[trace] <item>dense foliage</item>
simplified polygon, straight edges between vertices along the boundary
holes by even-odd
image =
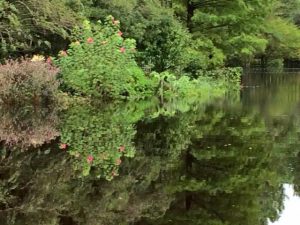
[[[2,0],[0,5],[2,10],[0,16],[1,36],[2,47],[0,51],[2,60],[8,57],[14,57],[27,54],[31,55],[36,54],[51,55],[59,58],[55,62],[60,67],[61,89],[73,95],[79,95],[104,100],[129,99],[145,98],[157,94],[161,97],[162,83],[168,83],[170,79],[162,82],[162,77],[174,77],[182,86],[186,86],[187,77],[195,78],[210,77],[214,82],[220,78],[214,74],[220,74],[224,66],[236,66],[245,67],[258,64],[264,67],[283,67],[286,60],[300,60],[300,31],[298,26],[300,5],[298,0],[285,1],[281,0],[263,0],[247,1],[243,0],[223,1],[178,0],[174,1],[160,0],[147,1],[139,0],[115,0],[111,1],[97,0],[86,0],[40,1],[30,0],[16,1]],[[225,73],[236,82],[238,82],[236,71],[228,69]],[[155,76],[156,73],[169,75]],[[191,84],[192,90],[197,88]]]
[[[5,224],[32,224],[37,221],[41,224],[125,224],[204,224],[267,224],[268,219],[275,220],[282,209],[283,195],[282,183],[291,180],[288,166],[284,166],[288,161],[290,156],[297,154],[298,149],[292,147],[298,143],[296,122],[300,122],[294,117],[289,117],[290,121],[283,118],[263,118],[254,110],[247,110],[238,103],[231,105],[226,102],[220,101],[213,105],[201,104],[193,104],[183,109],[177,103],[176,113],[171,113],[173,107],[165,107],[165,112],[161,111],[156,103],[143,102],[118,106],[119,111],[114,110],[117,105],[105,105],[101,111],[95,110],[100,106],[81,105],[70,106],[61,116],[61,125],[62,139],[52,144],[45,145],[36,151],[11,151],[7,145],[1,149],[0,208],[1,212],[0,223]],[[135,157],[129,160],[124,156],[120,165],[115,164],[116,157],[131,147],[135,147]],[[78,176],[79,164],[90,167],[90,176]],[[95,178],[104,174],[118,176],[111,183]],[[86,154],[93,154],[94,159],[88,164]],[[107,154],[106,162],[99,163],[103,153]],[[289,151],[281,146],[285,144],[290,145]],[[124,144],[125,149],[120,147],[120,143]],[[87,148],[88,152],[80,151]],[[137,132],[133,138],[133,131]],[[96,134],[102,136],[100,140]],[[282,165],[276,164],[280,160]]]
[[[78,28],[75,32],[74,37],[74,41],[66,52],[61,52],[60,60],[58,64],[60,67],[63,81],[67,88],[74,92],[85,96],[100,97],[104,99],[114,99],[122,97],[138,98],[147,95],[147,91],[151,88],[151,84],[150,80],[146,78],[141,68],[139,68],[134,59],[135,47],[135,41],[132,39],[124,39],[122,36],[122,31],[119,30],[119,21],[114,19],[113,17],[109,17],[106,21],[104,25],[90,25],[87,21],[82,29]]]
[[[96,0],[86,4],[86,15],[93,20],[102,19],[104,14],[110,14],[122,20],[122,27],[125,35],[136,39],[138,44],[138,48],[141,52],[141,63],[149,68],[153,68],[159,72],[166,69],[173,69],[181,71],[186,68],[190,70],[191,63],[201,68],[215,67],[225,63],[233,65],[249,65],[253,59],[262,55],[268,57],[273,55],[265,51],[271,40],[266,34],[266,29],[279,18],[290,26],[297,22],[299,7],[299,0],[284,1],[280,0],[233,1],[214,1],[182,0],[169,1],[167,0],[139,1],[135,0],[127,1],[108,1]],[[300,46],[298,42],[291,42],[286,39],[282,39],[280,43],[284,43],[289,47]],[[297,29],[290,33],[290,38],[297,37],[299,30]],[[280,56],[286,59],[298,59],[287,54]],[[276,33],[284,35],[285,30],[278,27]],[[168,62],[169,57],[173,57],[172,61]]]
[[[0,41],[1,45],[0,56],[1,58],[9,56],[18,56],[26,54],[38,53],[56,51],[67,43],[65,40],[68,36],[71,29],[77,22],[78,15],[68,7],[65,5],[66,1],[56,0],[46,0],[42,1],[36,0],[22,0],[18,1],[4,0],[0,0]]]
[[[0,52],[2,57],[11,56],[27,53],[47,53],[56,52],[60,49],[64,48],[67,42],[62,40],[67,39],[71,40],[69,31],[77,25],[81,25],[85,18],[96,23],[99,19],[103,21],[109,14],[122,21],[121,29],[124,33],[124,37],[129,37],[137,40],[138,63],[147,69],[159,72],[166,70],[172,70],[176,72],[189,71],[193,69],[201,69],[214,68],[223,64],[237,65],[242,66],[249,65],[256,58],[261,60],[264,67],[269,60],[276,59],[299,59],[299,11],[300,7],[299,0],[263,0],[247,1],[243,0],[223,1],[173,0],[155,0],[151,1],[135,0],[114,0],[110,1],[100,0],[82,0],[44,1],[28,0],[18,1],[0,0],[1,11],[0,18],[2,48]]]
[[[199,224],[218,225],[265,225],[277,219],[283,207],[283,183],[294,181],[299,192],[299,159],[290,160],[291,156],[299,155],[299,79],[285,80],[285,86],[276,85],[282,77],[264,79],[259,82],[263,87],[241,85],[241,68],[259,64],[264,67],[283,67],[286,60],[300,60],[300,0],[204,0],[42,0],[0,0],[0,130],[0,224],[83,225],[88,224],[153,225]]]
[[[58,92],[58,88],[59,84],[56,77],[58,70],[57,68],[41,60],[37,55],[34,59],[22,59],[19,61],[15,60],[9,60],[4,64],[0,66],[0,99],[1,103],[8,104],[16,104],[31,103],[36,105],[40,105],[43,103],[49,103],[54,101]]]
[[[135,130],[131,121],[132,117],[127,114],[123,107],[107,106],[103,105],[99,107],[103,108],[100,112],[97,107],[93,107],[86,104],[82,105],[72,106],[64,113],[61,123],[61,142],[60,147],[65,150],[76,159],[74,162],[74,169],[84,176],[91,174],[99,178],[103,178],[110,180],[118,175],[118,168],[122,162],[123,157],[134,157],[135,149],[132,143],[133,138],[135,134]]]

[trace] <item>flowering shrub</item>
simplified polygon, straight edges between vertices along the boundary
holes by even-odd
[[[135,49],[135,40],[131,39],[125,39],[122,37],[123,33],[119,29],[119,22],[112,17],[108,17],[107,21],[103,24],[92,25],[86,22],[82,28],[76,28],[74,32],[74,41],[66,52],[62,52],[58,60],[58,64],[61,69],[61,73],[66,89],[85,96],[91,96],[106,99],[115,99],[129,97],[138,97],[142,96],[138,92],[142,91],[149,94],[151,83],[145,76],[143,72],[137,65],[134,59]]]
[[[0,99],[3,103],[10,104],[29,102],[36,104],[40,104],[44,101],[54,100],[57,93],[59,83],[56,78],[56,74],[58,73],[58,69],[48,63],[45,62],[42,57],[35,56],[31,61],[30,59],[12,60],[6,61],[6,64],[0,66]]]

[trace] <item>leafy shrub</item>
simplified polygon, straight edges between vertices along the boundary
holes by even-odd
[[[6,64],[0,66],[0,100],[6,104],[25,103],[41,104],[46,101],[47,102],[55,100],[55,97],[57,93],[59,84],[56,78],[56,74],[58,73],[58,69],[43,61],[38,61],[27,59],[23,59],[19,60],[12,60],[6,61]]]
[[[194,76],[197,70],[202,69],[210,69],[215,68],[224,64],[225,56],[221,50],[215,47],[212,41],[204,37],[193,39],[192,35],[182,25],[171,16],[165,15],[152,20],[148,25],[145,32],[144,32],[142,41],[138,45],[141,52],[138,56],[138,59],[141,65],[152,71],[162,72],[168,70],[180,77],[184,72]]]
[[[242,72],[242,68],[238,67],[230,67],[226,68],[223,68],[212,70],[207,71],[203,70],[199,70],[197,74],[198,77],[209,77],[215,79],[213,80],[217,80],[222,81],[228,85],[231,85],[231,88],[236,87],[240,87],[241,76]]]
[[[158,91],[157,95],[160,97],[161,101],[167,100],[167,101],[179,99],[195,103],[196,102],[206,102],[209,98],[218,96],[225,93],[225,82],[220,79],[215,79],[211,77],[207,77],[202,76],[197,79],[193,79],[187,76],[181,76],[178,80],[174,74],[168,72],[158,73],[155,72],[151,74],[157,79],[158,83]]]
[[[99,19],[103,20],[105,15],[112,15],[118,18],[122,18],[121,28],[124,33],[125,37],[130,37],[135,39],[139,50],[142,54],[138,54],[138,61],[139,65],[143,66],[149,70],[161,72],[166,69],[178,70],[182,67],[178,64],[181,57],[182,44],[186,45],[185,40],[187,33],[181,24],[177,20],[173,14],[173,10],[162,6],[162,1],[160,0],[143,1],[131,0],[113,0],[107,1],[103,0],[97,1],[89,1],[85,4],[87,17],[94,21]]]
[[[183,55],[182,57],[184,58],[185,62],[184,72],[188,73],[191,77],[196,75],[198,70],[208,70],[222,66],[224,64],[225,56],[223,52],[219,49],[215,47],[212,41],[208,39],[203,37],[192,40],[189,41],[189,44],[185,50]]]
[[[149,23],[147,28],[143,35],[143,39],[138,48],[141,49],[141,53],[139,56],[139,60],[144,67],[149,68],[153,71],[162,72],[166,70],[170,70],[179,74],[183,69],[186,65],[186,61],[185,57],[184,57],[191,38],[186,29],[184,29],[182,25],[169,15],[165,15],[154,19]]]
[[[267,61],[267,66],[268,70],[282,70],[284,66],[284,60],[281,58],[277,59],[274,59]]]
[[[143,72],[137,65],[134,59],[135,51],[135,40],[131,39],[123,39],[122,33],[119,29],[119,22],[112,17],[109,17],[104,24],[99,23],[95,25],[86,22],[83,28],[77,28],[74,32],[74,36],[75,42],[73,42],[67,52],[62,52],[61,56],[58,61],[61,71],[61,75],[64,81],[66,88],[78,94],[86,96],[91,96],[104,99],[117,99],[129,97],[133,98],[142,96],[149,93],[151,82],[145,77]],[[139,92],[147,92],[140,95]]]

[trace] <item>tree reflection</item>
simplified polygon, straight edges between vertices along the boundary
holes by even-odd
[[[58,143],[54,142],[41,146],[34,151],[13,151],[9,154],[2,154],[0,165],[0,224],[46,224],[81,225],[88,224],[111,225],[115,224],[126,225],[175,224],[236,225],[267,224],[268,218],[275,221],[282,209],[283,195],[282,184],[292,180],[291,171],[286,165],[291,164],[291,156],[297,155],[297,125],[295,116],[271,118],[267,121],[254,111],[245,110],[238,104],[232,105],[223,101],[217,101],[212,105],[200,105],[196,106],[181,104],[177,108],[170,105],[161,107],[154,102],[144,102],[119,106],[78,104],[72,105],[61,114],[59,126],[61,137]],[[94,155],[93,164],[87,163],[85,154]],[[67,143],[66,149],[58,149],[61,143]],[[118,174],[111,182],[113,169]],[[115,162],[119,157],[123,161],[119,166]],[[87,165],[89,175],[82,174]],[[107,156],[102,160],[103,153]],[[6,148],[2,146],[4,153]]]
[[[235,107],[207,108],[204,114],[198,113],[180,115],[180,118],[165,120],[162,127],[148,125],[148,127],[156,127],[149,133],[155,133],[163,147],[161,150],[154,148],[155,152],[169,152],[173,154],[174,149],[179,145],[180,153],[177,158],[173,158],[174,167],[164,175],[164,188],[169,195],[173,195],[175,199],[164,216],[156,221],[150,218],[144,218],[135,224],[227,224],[259,224],[263,225],[268,223],[268,219],[276,220],[283,207],[283,189],[282,184],[290,179],[290,173],[286,166],[291,155],[295,154],[299,151],[294,148],[289,151],[281,147],[295,141],[288,138],[286,130],[291,130],[291,121],[275,119],[272,125],[268,124],[256,113],[246,112],[239,105]],[[167,132],[172,130],[181,131],[184,135],[179,135],[175,132]],[[150,139],[147,143],[152,143],[155,141]],[[169,143],[170,135],[173,141]],[[187,116],[190,119],[182,119]],[[181,125],[180,121],[185,121]],[[185,131],[181,130],[185,127]]]

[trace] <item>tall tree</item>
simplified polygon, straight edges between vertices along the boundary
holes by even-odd
[[[51,47],[55,51],[63,46],[70,32],[70,29],[76,25],[78,16],[69,8],[65,5],[65,1],[53,0],[54,1],[47,0],[43,1],[33,0],[20,0],[16,1],[6,0],[0,0],[0,40],[1,42],[0,57],[3,57],[11,55],[21,55],[44,51],[49,52]]]

